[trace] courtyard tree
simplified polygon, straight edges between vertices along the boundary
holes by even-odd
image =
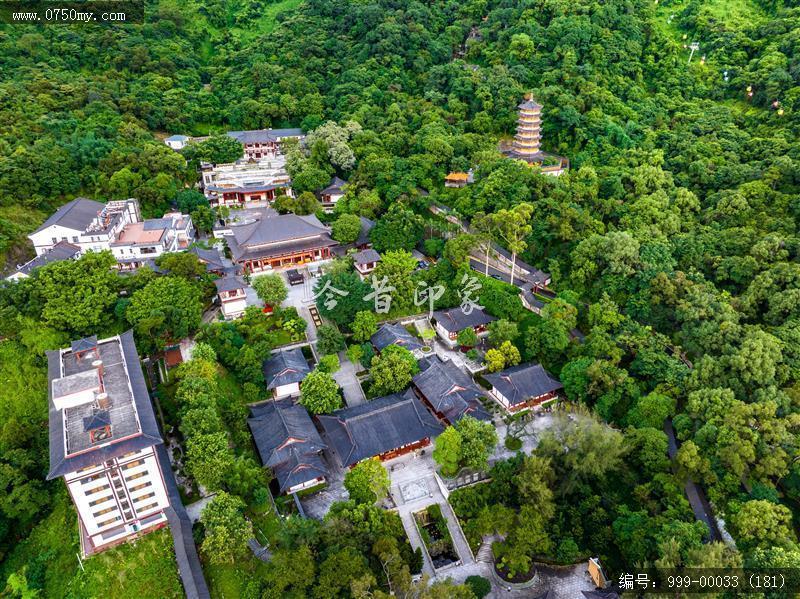
[[[373,390],[380,395],[395,393],[402,391],[409,386],[414,375],[420,370],[412,353],[405,348],[397,345],[393,345],[385,348],[379,356],[375,356],[372,360],[371,374],[373,383]]]
[[[345,348],[345,344],[344,337],[336,326],[329,324],[324,324],[319,327],[317,332],[318,336],[318,348],[320,353],[325,354],[333,354],[338,352]]]
[[[353,339],[360,342],[367,342],[377,330],[377,316],[374,312],[368,311],[361,311],[355,314],[355,318],[351,326],[353,333]]]
[[[124,316],[134,328],[141,349],[151,352],[163,349],[166,344],[185,338],[200,326],[202,315],[202,306],[199,288],[195,284],[174,276],[168,276],[155,279],[133,294]]]
[[[301,384],[301,395],[300,402],[310,413],[315,414],[329,413],[341,407],[342,401],[338,385],[331,375],[318,369],[315,369],[307,375]]]
[[[518,337],[519,333],[517,324],[506,319],[499,319],[488,324],[489,334],[489,342],[495,347],[500,347],[505,341],[512,342]]]
[[[497,443],[498,437],[494,425],[490,422],[478,420],[470,416],[464,416],[456,423],[455,427],[461,438],[461,462],[463,466],[478,470],[486,469],[488,465],[488,459]]]
[[[476,333],[472,327],[467,327],[460,331],[457,336],[457,343],[463,347],[475,347],[478,343],[478,337]]]
[[[457,430],[452,426],[445,429],[435,440],[435,447],[432,455],[434,460],[440,465],[443,476],[453,476],[458,472],[461,459],[461,436]]]
[[[368,503],[372,504],[386,496],[390,485],[389,474],[378,459],[368,459],[359,463],[347,472],[344,479],[344,487],[348,491],[350,498],[358,503]]]
[[[277,274],[264,274],[252,278],[251,285],[260,299],[269,307],[278,308],[288,295],[288,291],[284,282],[281,276]]]

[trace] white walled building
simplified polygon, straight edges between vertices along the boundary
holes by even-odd
[[[174,252],[188,248],[194,238],[194,227],[190,216],[174,212],[167,213],[162,218],[142,220],[137,199],[109,202],[105,204],[84,198],[77,198],[61,207],[36,230],[28,236],[34,246],[39,263],[48,263],[46,256],[51,256],[53,260],[60,259],[65,247],[70,250],[77,248],[77,252],[72,251],[69,257],[77,257],[89,251],[111,251],[122,269],[137,268],[166,252]],[[31,268],[42,264],[32,261]]]
[[[190,216],[174,212],[165,214],[161,219],[149,219],[139,222],[127,224],[119,233],[115,240],[110,243],[110,248],[122,270],[142,267],[147,262],[165,253],[185,250],[193,240],[194,236],[193,224]]]
[[[556,379],[538,363],[527,363],[511,367],[496,373],[489,373],[482,375],[492,386],[490,394],[508,413],[512,413],[527,409],[537,410],[558,400],[558,393],[563,387],[560,381]]]
[[[272,201],[280,194],[292,196],[291,179],[285,168],[285,158],[280,152],[256,161],[243,159],[233,163],[217,164],[203,163],[200,168],[201,174],[201,184],[204,193],[212,205],[237,206],[259,206]]]
[[[336,204],[345,195],[344,186],[348,183],[337,176],[333,178],[330,185],[320,192],[320,200],[324,210],[327,212],[332,212]]]
[[[50,469],[47,480],[63,477],[78,514],[81,548],[85,557],[166,525],[165,509],[169,507],[168,495],[155,448],[162,441],[140,366],[132,331],[121,335],[99,341],[92,337],[73,342],[70,348],[48,351]]]
[[[64,241],[80,247],[82,253],[89,251],[101,251],[110,249],[110,244],[127,224],[139,222],[142,220],[137,199],[133,199],[103,203],[83,198],[77,198],[62,206],[37,229],[27,237],[32,241],[37,257],[47,252],[59,242]]]
[[[188,136],[177,134],[169,137],[165,138],[164,143],[169,147],[174,150],[178,151],[184,148],[190,142],[190,138]]]
[[[300,348],[278,351],[263,363],[262,371],[263,371],[268,390],[272,391],[273,397],[277,399],[290,396],[296,396],[300,394],[300,386],[305,377],[311,370]]]
[[[286,139],[297,139],[302,141],[305,136],[302,130],[298,128],[290,128],[286,129],[270,129],[235,131],[231,131],[226,134],[242,143],[244,156],[247,159],[258,160],[269,157],[273,157],[281,151],[281,143]]]
[[[247,306],[246,291],[246,283],[240,276],[229,275],[214,281],[217,290],[217,294],[223,316],[227,321],[241,317],[244,313]]]
[[[473,307],[468,315],[460,306],[452,309],[434,311],[430,320],[438,336],[449,346],[453,347],[457,344],[458,334],[466,328],[472,328],[479,338],[488,335],[488,324],[497,319],[481,308]]]

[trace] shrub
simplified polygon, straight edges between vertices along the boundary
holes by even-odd
[[[491,584],[489,580],[479,575],[471,575],[465,579],[465,585],[471,590],[477,599],[481,599],[489,594],[491,590]]]
[[[437,238],[432,238],[424,241],[424,251],[427,256],[436,257],[440,256],[445,244],[444,240]]]
[[[561,563],[574,563],[580,556],[580,551],[576,542],[571,538],[565,538],[559,544],[556,553],[556,559]]]
[[[521,440],[516,437],[508,436],[505,440],[505,448],[511,451],[516,451],[520,450],[523,444]]]

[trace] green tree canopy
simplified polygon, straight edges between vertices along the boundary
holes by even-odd
[[[348,471],[345,476],[344,485],[349,494],[350,498],[358,503],[368,503],[373,504],[387,495],[390,484],[389,474],[379,460],[369,459],[359,463]]]
[[[251,285],[260,299],[267,305],[273,307],[278,307],[288,297],[288,291],[282,277],[276,274],[265,274],[251,278]]]
[[[300,402],[307,410],[313,414],[329,413],[341,407],[342,401],[338,385],[331,375],[318,369],[315,369],[307,375],[301,384],[301,397]]]
[[[216,564],[231,564],[246,555],[248,551],[247,543],[253,536],[252,524],[245,518],[244,513],[245,504],[241,499],[220,490],[201,512],[201,520],[205,529],[205,537],[200,548],[210,562]]]

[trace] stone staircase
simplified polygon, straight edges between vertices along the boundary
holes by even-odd
[[[489,563],[493,563],[494,561],[492,550],[492,539],[490,538],[484,540],[478,550],[476,557],[477,562]]]

